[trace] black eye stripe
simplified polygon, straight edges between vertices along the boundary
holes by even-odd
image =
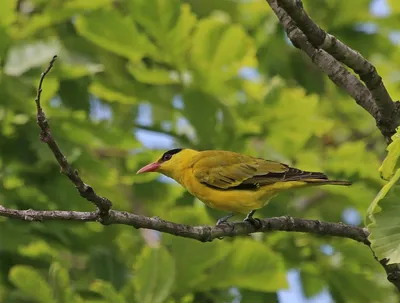
[[[173,149],[171,150],[170,150],[166,152],[162,155],[162,160],[165,161],[166,161],[172,158],[173,155],[178,153],[183,149]]]

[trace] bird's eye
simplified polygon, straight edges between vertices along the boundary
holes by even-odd
[[[172,157],[172,155],[170,154],[165,154],[163,157],[163,161],[167,161],[171,159]]]

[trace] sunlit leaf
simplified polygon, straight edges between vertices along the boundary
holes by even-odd
[[[264,244],[248,239],[236,239],[233,244],[228,255],[223,260],[212,267],[209,272],[211,274],[202,286],[207,289],[219,289],[229,287],[237,287],[257,291],[266,291],[264,292],[274,291],[287,286],[285,271],[282,258],[279,254],[273,252]]]
[[[136,294],[135,294],[137,302],[150,303],[162,303],[167,298],[171,291],[175,278],[175,266],[174,261],[166,249],[162,247],[154,248],[144,247],[141,253],[138,257],[135,267],[135,278],[133,282],[135,288]]]
[[[400,263],[400,226],[397,219],[400,214],[400,205],[399,201],[400,193],[400,186],[399,182],[400,176],[400,169],[398,169],[390,182],[385,185],[369,207],[366,221],[368,225],[367,226],[370,233],[369,239],[371,243],[371,247],[379,260],[384,259],[389,259],[388,264]]]
[[[87,15],[78,17],[76,21],[75,25],[79,33],[83,36],[99,46],[110,51],[127,58],[135,62],[139,60],[144,56],[150,52],[154,52],[154,47],[146,37],[139,32],[135,24],[129,19],[120,15],[115,11],[98,10]]]
[[[53,293],[57,303],[62,303],[75,302],[79,303],[84,301],[80,298],[77,294],[76,295],[72,289],[68,271],[64,268],[58,263],[53,263],[49,270],[49,283],[52,289]]]
[[[110,283],[100,280],[96,280],[98,281],[93,282],[91,286],[91,290],[99,294],[105,299],[108,301],[106,302],[124,303],[126,302],[124,298],[120,295]]]
[[[51,39],[46,41],[37,41],[32,43],[26,42],[19,44],[14,45],[8,53],[6,61],[4,68],[5,73],[12,76],[19,76],[25,72],[32,68],[41,66],[48,63],[53,56],[58,54],[60,47],[59,40]],[[32,58],[32,54],[36,54],[35,60],[31,60]]]
[[[396,171],[398,158],[400,157],[400,138],[399,129],[396,134],[392,136],[392,142],[387,148],[388,154],[384,161],[379,169],[382,178],[386,180],[390,180],[390,179]]]
[[[49,303],[56,302],[53,298],[52,291],[51,289],[45,280],[39,273],[38,271],[31,267],[22,265],[17,265],[12,268],[9,273],[9,279],[14,285],[20,289],[23,294],[29,298],[41,303]]]

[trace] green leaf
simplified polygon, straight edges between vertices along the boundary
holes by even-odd
[[[396,0],[388,0],[388,5],[390,6],[391,12],[392,14],[396,14],[400,13],[400,3]]]
[[[128,70],[138,81],[149,84],[174,84],[179,82],[178,74],[175,72],[160,68],[147,68],[143,63],[138,63],[136,64],[132,64],[128,65]]]
[[[58,40],[54,39],[51,39],[42,41],[38,40],[34,42],[25,42],[13,45],[13,46],[8,53],[4,68],[5,73],[12,76],[19,76],[27,71],[32,68],[39,67],[43,65],[48,63],[52,57],[58,53],[60,49],[60,44]],[[37,54],[35,57],[35,60],[32,60],[32,53]]]
[[[58,255],[58,251],[50,246],[46,241],[35,239],[37,240],[33,241],[26,245],[21,245],[18,250],[21,255],[26,256],[32,258],[41,258],[47,260],[51,260],[57,257]]]
[[[176,279],[175,288],[177,292],[184,293],[191,290],[202,289],[201,285],[207,281],[209,277],[209,270],[216,264],[229,254],[230,250],[231,244],[227,242],[222,242],[202,243],[197,241],[193,241],[188,245],[187,239],[169,235],[163,235],[163,243],[170,248],[172,254],[175,258],[176,266]],[[203,208],[199,207],[181,207],[172,209],[168,215],[168,219],[185,224],[197,225],[198,224],[213,224]]]
[[[12,27],[11,30],[12,36],[17,39],[28,39],[36,33],[49,27],[55,25],[71,20],[75,16],[90,9],[95,9],[101,7],[106,6],[112,2],[111,0],[82,1],[78,0],[63,1],[65,2],[45,1],[42,6],[43,10],[38,14],[31,14],[30,18],[18,18],[18,26]]]
[[[306,262],[302,267],[300,273],[301,282],[303,291],[305,296],[308,298],[312,297],[316,295],[322,291],[325,285],[324,281],[321,278],[321,273],[314,263]]]
[[[339,148],[328,150],[327,156],[324,165],[324,169],[338,174],[343,173],[347,176],[357,175],[362,178],[366,178],[374,180],[378,182],[381,180],[376,172],[380,163],[376,154],[366,152],[366,143],[362,141],[350,142],[346,141],[345,143],[341,144]]]
[[[323,274],[328,282],[328,286],[335,303],[336,302],[364,302],[368,303],[383,302],[388,302],[388,294],[389,290],[382,287],[384,276],[383,277],[367,275],[364,272],[360,271],[341,270],[340,268],[331,268]]]
[[[392,137],[392,141],[387,148],[388,154],[384,160],[379,170],[381,174],[381,177],[385,180],[390,180],[390,179],[394,174],[398,165],[397,166],[398,159],[400,156],[400,129],[398,129],[396,135],[395,133]]]
[[[127,58],[135,62],[140,61],[146,54],[155,52],[155,48],[147,38],[145,35],[141,34],[135,24],[128,18],[121,15],[115,10],[98,10],[84,16],[82,15],[77,18],[75,25],[78,32],[84,37],[101,47],[114,53]]]
[[[195,71],[195,75],[194,84],[201,83],[202,90],[215,93],[224,94],[223,88],[223,83],[237,76],[239,69],[243,67],[252,67],[256,66],[255,50],[252,41],[248,36],[245,30],[240,25],[232,25],[217,18],[207,18],[199,22],[193,37],[193,44],[191,53],[190,53],[192,65]]]
[[[55,302],[52,295],[52,291],[50,287],[43,277],[39,273],[38,271],[33,268],[29,266],[20,265],[16,265],[10,270],[9,275],[9,279],[17,288],[21,290],[24,295],[36,302],[45,303],[50,303]]]
[[[181,2],[176,0],[169,1],[161,0],[128,0],[129,9],[134,21],[140,24],[143,28],[145,32],[151,36],[158,48],[162,50],[158,59],[164,62],[170,63],[179,67],[179,69],[187,65],[185,58],[189,49],[191,41],[191,33],[196,23],[196,16],[191,10],[189,4],[181,4]]]
[[[215,134],[213,135],[209,135],[215,133],[217,122],[217,112],[219,105],[218,100],[209,94],[203,93],[200,91],[189,90],[185,92],[183,98],[185,103],[184,108],[184,112],[186,117],[194,128],[196,129],[197,136],[199,140],[199,145],[204,148],[208,148],[214,144],[216,138]]]
[[[279,151],[286,154],[286,156],[295,156],[303,149],[305,145],[312,136],[321,136],[333,127],[333,122],[328,118],[323,116],[320,110],[320,102],[317,95],[307,95],[304,90],[296,88],[297,89],[286,89],[279,94],[279,102],[270,103],[268,109],[267,123],[269,132],[268,139],[268,143]],[[285,128],[285,132],[280,131]]]
[[[134,20],[140,24],[146,31],[159,41],[165,39],[167,34],[172,26],[176,23],[177,17],[179,13],[180,1],[178,0],[129,0],[128,3],[130,7],[130,11]]]
[[[98,293],[100,295],[108,302],[119,303],[124,303],[126,302],[122,295],[118,294],[118,293],[115,289],[111,283],[105,281],[99,280],[97,280],[91,284],[90,289],[94,292]]]
[[[50,266],[49,273],[49,282],[52,288],[53,293],[55,299],[57,303],[82,302],[78,295],[74,294],[71,287],[69,275],[68,271],[64,268],[58,263],[54,263]]]
[[[133,282],[134,284],[136,300],[141,303],[162,303],[169,295],[175,280],[175,266],[173,258],[170,255],[165,248],[161,247],[155,248],[145,246],[138,257],[135,266],[135,278]]]
[[[187,55],[190,48],[192,39],[191,38],[192,31],[195,26],[197,21],[196,16],[191,10],[190,6],[187,4],[182,4],[181,7],[180,15],[174,27],[166,34],[166,38],[165,40],[168,51],[168,55],[171,59],[167,60],[174,64],[180,69],[188,64],[186,59]]]
[[[241,302],[263,302],[274,303],[278,303],[280,302],[277,293],[272,293],[252,291],[242,289],[240,290]]]
[[[233,287],[237,287],[257,291],[271,292],[283,288],[287,287],[286,275],[283,261],[280,255],[270,250],[265,244],[249,239],[235,239],[228,255],[220,262],[212,267],[209,271],[209,278],[204,283],[203,287],[206,289],[223,289]]]
[[[6,25],[10,24],[15,20],[16,16],[16,9],[15,9],[17,2],[17,0],[6,0],[4,1],[0,1],[0,24]]]
[[[382,189],[368,209],[366,221],[368,224],[367,228],[370,232],[369,239],[371,243],[371,247],[379,260],[385,259],[389,260],[388,264],[400,263],[400,224],[398,219],[400,216],[400,205],[399,201],[400,195],[400,169],[398,169],[392,179]]]

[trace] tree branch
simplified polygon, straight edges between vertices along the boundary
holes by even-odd
[[[400,117],[394,102],[392,100],[374,66],[358,53],[333,36],[327,33],[311,20],[302,7],[301,1],[297,0],[267,0],[267,1],[279,19],[293,45],[306,53],[320,70],[327,74],[330,79],[338,86],[342,88],[361,106],[376,120],[376,124],[387,141],[390,142],[391,138],[400,122]],[[365,85],[353,74],[348,71],[340,62],[353,69],[360,77],[364,81]]]
[[[306,35],[308,39],[314,47],[323,49],[330,54],[337,60],[345,64],[360,76],[360,77],[372,94],[383,117],[383,121],[380,122],[382,126],[394,132],[399,123],[398,116],[396,113],[395,106],[382,80],[375,67],[358,52],[354,50],[332,35],[320,28],[309,16],[303,8],[300,0],[278,0],[278,4],[283,7],[295,22],[301,31]]]
[[[120,224],[141,228],[150,229],[182,237],[188,238],[205,242],[209,242],[217,238],[226,237],[233,237],[241,235],[246,235],[257,232],[281,231],[310,233],[320,235],[347,238],[369,245],[368,236],[368,231],[362,228],[341,223],[323,222],[316,220],[310,220],[286,216],[262,219],[260,219],[261,224],[259,228],[247,222],[238,222],[215,226],[193,226],[166,221],[156,217],[147,217],[127,212],[110,210],[106,221],[101,217],[98,211],[92,212],[64,211],[53,211],[23,210],[8,209],[0,205],[0,216],[32,222],[37,221],[41,222],[55,220],[62,221],[94,222],[98,221],[105,225]]]
[[[394,103],[391,98],[374,66],[358,53],[333,36],[327,33],[314,23],[304,10],[301,0],[266,0],[269,4],[281,23],[293,45],[306,53],[317,67],[322,71],[338,86],[346,90],[349,95],[375,119],[377,126],[388,143],[391,142],[391,137],[395,132],[400,123],[399,108],[399,103]],[[400,270],[397,265],[387,265],[386,260],[378,260],[374,254],[375,259],[383,266],[387,274],[387,278],[400,292]],[[348,71],[340,62],[351,68],[358,74],[365,85],[353,74]]]
[[[36,97],[35,101],[37,109],[37,123],[41,129],[40,140],[46,143],[52,152],[60,166],[61,173],[65,174],[73,183],[81,196],[96,205],[102,217],[106,217],[112,205],[112,203],[106,198],[97,195],[91,186],[84,183],[79,176],[77,170],[73,169],[58,146],[51,133],[49,124],[41,105],[41,97],[43,81],[52,68],[57,56],[54,56],[50,62],[48,67],[41,75]]]

